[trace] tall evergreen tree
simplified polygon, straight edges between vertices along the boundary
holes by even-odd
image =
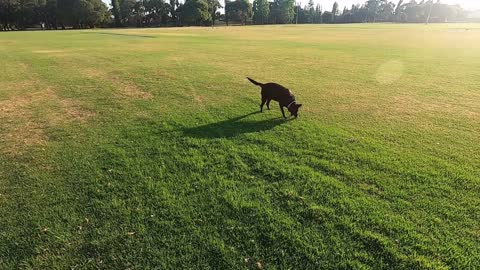
[[[306,10],[307,8],[307,23],[314,23],[315,21],[315,9],[313,0],[309,0],[308,4]]]
[[[338,9],[338,3],[336,2],[334,2],[332,9],[333,22],[335,22],[335,19],[338,14],[339,10]]]

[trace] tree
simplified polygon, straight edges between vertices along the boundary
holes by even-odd
[[[189,25],[198,25],[210,19],[210,14],[208,9],[208,5],[207,1],[203,0],[186,0],[184,5],[182,7],[181,12],[181,16],[182,20]]]
[[[394,20],[395,5],[393,3],[386,0],[380,0],[379,8],[378,11],[377,16],[377,20],[385,22]]]
[[[402,21],[403,9],[403,1],[405,0],[399,0],[399,1],[396,7],[394,12],[395,20],[396,21],[398,22]]]
[[[314,4],[313,0],[309,0],[308,4],[306,8],[307,12],[306,21],[308,23],[315,23],[315,11]]]
[[[121,27],[121,21],[122,21],[120,13],[120,5],[119,0],[111,0],[112,10],[112,12],[114,16],[115,26],[119,27],[120,25]]]
[[[146,2],[144,2],[145,8],[145,19],[144,19],[148,25],[166,25],[169,19],[169,14],[171,10],[171,8],[170,4],[166,3],[162,0],[149,0]]]
[[[0,18],[1,30],[7,31],[9,30],[13,30],[13,29],[15,22],[15,15],[17,14],[18,4],[16,0],[0,0]]]
[[[76,11],[74,17],[75,21],[74,22],[74,26],[78,28],[88,28],[86,27],[92,28],[96,25],[102,24],[106,19],[108,15],[108,10],[105,4],[100,0],[79,0],[74,2],[74,8]]]
[[[303,8],[302,8],[299,3],[297,6],[296,4],[295,10],[296,10],[294,19],[295,23],[299,23],[303,24],[308,22],[308,14],[307,7]]]
[[[321,23],[319,24],[323,23],[322,14],[322,6],[319,4],[317,4],[316,8],[315,12],[316,10],[316,23]]]
[[[36,2],[35,0],[17,0],[16,6],[16,10],[15,14],[17,27],[20,29],[25,29],[27,25],[33,23],[33,20],[35,16],[35,12]]]
[[[434,4],[433,5],[431,13],[431,21],[434,22],[438,22],[442,23],[450,21],[455,21],[455,20],[463,18],[465,14],[462,8],[458,6],[454,6],[443,4],[439,2],[438,2]]]
[[[366,4],[366,7],[368,12],[367,16],[366,21],[376,22],[378,10],[379,10],[379,0],[368,0]]]
[[[335,19],[338,14],[339,10],[338,9],[338,3],[336,2],[334,2],[332,10],[333,22],[335,22]]]
[[[67,27],[80,28],[95,27],[109,24],[113,20],[115,26],[134,26],[141,27],[155,25],[165,25],[172,22],[177,25],[184,23],[190,25],[214,25],[216,19],[221,16],[218,10],[221,6],[219,0],[188,0],[183,4],[179,4],[179,0],[116,0],[111,0],[112,10],[108,11],[106,5],[100,0],[0,0],[0,31],[16,30],[39,26],[43,29],[56,29],[60,26],[63,30]],[[408,0],[405,4],[403,0],[399,0],[397,5],[388,0],[366,0],[364,5],[352,5],[350,9],[344,8],[342,14],[338,7],[338,3],[333,4],[332,12],[322,12],[322,7],[318,4],[314,8],[314,0],[309,0],[306,6],[295,5],[294,0],[254,0],[253,11],[253,19],[256,24],[273,23],[291,23],[294,19],[301,23],[336,23],[387,22],[392,21],[413,23],[438,22],[451,22],[464,18],[465,12],[460,6],[443,4],[438,0]],[[227,24],[233,20],[245,25],[252,15],[252,6],[248,0],[226,0],[225,9],[225,20]]]
[[[209,11],[212,24],[213,27],[215,23],[215,21],[217,16],[216,15],[217,10],[222,7],[219,1],[217,0],[207,0],[208,6],[208,11]]]
[[[239,21],[242,25],[246,24],[246,22],[252,15],[252,4],[247,0],[236,0],[231,2],[227,2],[225,9],[227,19],[234,21],[233,20]]]
[[[57,0],[46,0],[44,8],[43,6],[42,17],[42,21],[47,25],[45,25],[47,29],[57,29],[57,20],[58,15]]]
[[[406,22],[410,22],[417,23],[424,21],[422,19],[424,14],[422,14],[423,9],[422,8],[419,4],[417,4],[415,0],[412,0],[411,2],[404,5],[404,9],[403,11],[405,15]]]
[[[284,24],[292,22],[294,18],[295,14],[295,9],[294,0],[274,0],[277,4],[278,9],[277,10],[276,19],[276,23]]]
[[[247,0],[237,0],[238,11],[238,15],[242,22],[243,19],[243,24],[245,25],[247,21],[247,19],[251,18],[253,14],[252,7],[251,3]]]
[[[134,13],[135,6],[136,2],[136,0],[119,0],[120,6],[120,13],[121,21],[122,25],[126,25],[135,26]]]
[[[170,0],[170,15],[172,22],[174,22],[178,27],[178,14],[177,10],[179,5],[179,1],[177,0]]]
[[[228,14],[229,16],[230,2],[232,1],[226,0],[225,1],[225,15],[224,13],[225,18],[225,22],[228,27],[229,24],[229,18]]]
[[[268,17],[270,12],[270,6],[268,0],[254,0],[253,3],[253,14],[254,22],[257,24],[264,24]]]
[[[328,24],[333,22],[333,14],[331,12],[327,11],[324,11],[322,15],[322,19],[323,23],[327,23]]]
[[[74,8],[75,0],[57,0],[57,7],[59,24],[60,24],[62,29],[65,29],[66,24],[67,25],[71,25],[73,26],[75,24],[74,19],[75,17],[73,13],[74,13]]]

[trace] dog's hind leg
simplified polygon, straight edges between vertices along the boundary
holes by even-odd
[[[270,110],[269,104],[270,106],[271,99],[268,99],[266,103],[267,109]]]
[[[262,96],[262,101],[260,107],[260,112],[263,112],[263,107],[267,101],[267,99],[266,98]],[[268,105],[267,106],[268,108]]]

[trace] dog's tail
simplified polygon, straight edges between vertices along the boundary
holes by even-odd
[[[248,80],[254,84],[260,86],[264,85],[263,84],[256,81],[248,77],[247,78]]]

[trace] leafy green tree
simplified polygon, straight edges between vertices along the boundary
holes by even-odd
[[[276,0],[278,3],[278,8],[277,23],[283,24],[290,23],[293,21],[295,14],[295,5],[294,0]]]
[[[74,3],[74,11],[75,9],[74,17],[75,21],[74,22],[74,26],[78,28],[92,28],[96,25],[102,24],[106,19],[108,15],[108,10],[104,3],[100,0],[76,0]]]
[[[169,0],[170,4],[170,15],[172,22],[174,22],[177,26],[178,24],[178,12],[177,10],[179,5],[179,1],[177,0]]]
[[[32,19],[35,17],[35,10],[36,4],[37,4],[35,0],[17,0],[17,8],[16,13],[17,23],[17,27],[20,29],[25,29],[25,27],[29,24],[33,23]]]
[[[135,6],[136,2],[136,0],[119,0],[120,6],[120,13],[122,25],[127,26],[135,26],[134,13]]]
[[[121,21],[122,21],[120,13],[120,5],[119,0],[111,0],[112,10],[112,12],[114,16],[115,26],[119,27],[120,25],[121,27]]]
[[[144,1],[145,9],[145,20],[147,25],[158,25],[165,24],[168,22],[171,9],[171,8],[170,4],[166,3],[162,0],[149,0],[145,2]]]
[[[44,11],[44,17],[45,15],[44,21],[46,24],[47,29],[57,29],[58,14],[57,1],[58,0],[47,0],[45,4]]]
[[[236,0],[231,2],[227,2],[225,11],[227,16],[230,21],[239,21],[242,25],[246,24],[247,20],[252,17],[252,4],[247,0]]]
[[[265,23],[268,18],[270,11],[270,6],[268,1],[266,0],[254,0],[253,3],[253,18],[255,23],[258,24],[265,24]]]
[[[395,4],[386,0],[380,0],[379,8],[378,11],[377,16],[377,20],[385,22],[394,20]]]
[[[18,7],[17,2],[16,0],[0,0],[0,22],[1,30],[7,31],[9,30],[13,30],[13,26],[15,18],[15,15]]]
[[[297,23],[303,24],[308,22],[308,12],[307,7],[303,8],[299,5],[299,4],[295,6],[295,15],[293,20]]]
[[[224,16],[225,22],[228,27],[229,23],[229,19],[230,21],[229,15],[230,3],[232,2],[229,0],[225,0],[225,11]]]
[[[75,0],[57,0],[57,4],[58,16],[59,23],[62,29],[65,29],[66,25],[71,25],[71,26],[75,25],[75,17],[74,12],[75,4]]]
[[[212,26],[214,26],[216,18],[217,18],[216,14],[218,9],[222,7],[219,1],[217,0],[207,0],[208,5],[208,9],[210,16]]]
[[[149,23],[148,22],[146,19],[146,10],[145,6],[143,2],[136,2],[133,8],[133,19],[137,27],[142,27]]]
[[[279,4],[278,0],[274,0],[273,2],[269,2],[269,10],[270,10],[268,19],[268,23],[275,24],[277,23],[277,19],[279,12]]]
[[[322,19],[323,23],[327,23],[328,24],[333,22],[333,14],[331,12],[327,11],[324,11],[322,15]]]
[[[208,9],[208,5],[207,1],[203,0],[186,0],[185,4],[181,7],[181,20],[189,25],[198,25],[210,19],[210,14]]]

